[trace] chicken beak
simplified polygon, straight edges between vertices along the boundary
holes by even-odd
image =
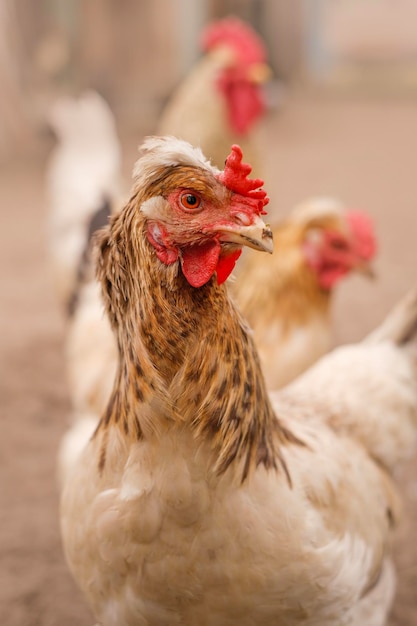
[[[248,70],[248,79],[252,82],[256,84],[262,85],[269,81],[272,77],[272,71],[270,67],[265,63],[257,63],[250,66]]]
[[[355,271],[369,279],[373,279],[372,280],[376,279],[376,273],[373,267],[368,261],[360,260],[355,266]]]
[[[263,251],[272,254],[273,250],[273,234],[271,229],[261,218],[257,217],[254,222],[254,223],[248,226],[240,225],[236,225],[219,229],[220,235],[219,241],[238,244],[240,246],[244,245],[259,251]]]

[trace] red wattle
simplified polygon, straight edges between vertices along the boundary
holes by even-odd
[[[189,284],[194,287],[200,287],[207,283],[216,270],[219,258],[221,247],[219,242],[215,240],[211,240],[200,245],[191,245],[182,249],[182,270]]]
[[[225,97],[228,109],[229,121],[234,131],[239,134],[244,135],[248,132],[253,124],[260,118],[264,111],[265,107],[262,92],[259,86],[243,80],[236,81],[230,80],[226,77],[219,80],[219,86]]]
[[[216,268],[217,280],[219,285],[223,283],[229,276],[233,270],[235,266],[236,262],[242,253],[242,249],[237,249],[236,251],[227,255],[220,257]]]
[[[339,266],[323,265],[317,272],[317,276],[319,284],[323,289],[329,290],[333,289],[338,282],[348,273],[349,269],[346,267]]]

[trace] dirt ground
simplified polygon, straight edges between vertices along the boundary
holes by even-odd
[[[58,493],[55,474],[55,459],[58,442],[68,423],[69,401],[66,388],[63,355],[63,323],[51,290],[44,236],[46,211],[43,193],[44,156],[28,158],[5,166],[0,173],[0,197],[2,221],[0,232],[0,272],[2,303],[0,311],[1,349],[0,374],[1,422],[0,455],[1,478],[0,503],[1,532],[0,537],[0,624],[6,626],[91,626],[94,620],[69,574],[61,550],[58,522]],[[265,147],[267,168],[266,187],[271,193],[273,211],[281,215],[294,203],[314,194],[336,195],[352,206],[365,209],[374,217],[380,242],[380,252],[376,264],[377,278],[373,283],[354,276],[339,288],[335,301],[336,342],[357,341],[381,319],[391,306],[416,280],[417,107],[415,102],[396,98],[349,98],[310,95],[290,95],[282,108],[268,120]],[[390,626],[416,626],[417,616],[417,460],[410,463],[399,478],[405,503],[403,523],[395,539],[394,553],[399,575],[398,590]],[[138,137],[126,141],[125,168],[130,171]]]

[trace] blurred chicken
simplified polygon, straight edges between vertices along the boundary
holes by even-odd
[[[48,121],[55,132],[58,142],[47,165],[46,182],[49,204],[48,241],[53,276],[58,297],[66,315],[66,361],[72,410],[72,427],[64,437],[60,451],[60,474],[62,479],[67,468],[71,466],[95,427],[99,416],[108,399],[114,379],[116,351],[107,320],[103,320],[103,306],[99,287],[95,279],[90,256],[90,241],[95,231],[107,223],[108,218],[117,205],[121,192],[121,155],[114,117],[106,101],[97,92],[87,91],[78,98],[62,98],[56,101],[50,112]]]
[[[268,387],[272,389],[280,388],[295,378],[329,350],[332,344],[332,327],[330,317],[331,295],[336,284],[353,271],[371,273],[370,262],[377,250],[372,226],[368,216],[358,212],[346,212],[337,200],[326,198],[317,198],[306,202],[292,210],[286,219],[273,229],[276,250],[272,259],[266,262],[256,254],[248,253],[241,261],[237,280],[231,286],[240,308],[252,327]]]
[[[201,35],[201,46],[205,54],[186,77],[172,97],[162,115],[157,128],[157,134],[173,135],[200,147],[216,166],[223,167],[225,158],[232,143],[238,141],[243,148],[246,154],[259,161],[259,156],[256,144],[256,124],[265,112],[263,85],[270,76],[270,70],[266,63],[267,54],[263,42],[250,26],[232,16],[208,25]]]
[[[398,517],[398,498],[391,475],[400,462],[414,451],[417,416],[417,291],[413,291],[365,342],[335,351],[289,388],[269,399],[251,335],[223,285],[245,245],[261,250],[272,251],[271,232],[261,219],[267,201],[259,180],[249,181],[239,148],[235,145],[221,173],[190,145],[171,138],[151,138],[143,146],[144,154],[137,163],[131,200],[98,236],[98,269],[107,311],[118,343],[119,365],[114,389],[104,417],[68,479],[62,498],[61,521],[65,552],[73,574],[102,626],[196,626],[254,626],[383,626],[394,592],[394,574],[388,551],[391,529]]]
[[[63,307],[71,307],[79,275],[82,268],[89,237],[96,228],[105,224],[110,211],[110,205],[121,193],[120,171],[121,167],[120,148],[113,115],[106,101],[95,91],[86,91],[78,98],[67,97],[58,99],[51,109],[48,120],[57,137],[58,143],[54,149],[47,166],[46,182],[49,205],[48,242],[56,291]]]

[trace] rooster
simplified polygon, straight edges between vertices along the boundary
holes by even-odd
[[[328,198],[315,198],[294,208],[286,219],[272,230],[277,249],[271,261],[267,264],[257,254],[249,254],[242,260],[237,280],[231,286],[240,308],[252,327],[268,387],[273,390],[282,387],[298,376],[331,348],[332,334],[330,319],[330,308],[332,291],[336,284],[351,272],[355,270],[372,276],[370,264],[376,250],[376,242],[371,222],[366,215],[358,212],[346,212],[338,201]]]
[[[108,315],[117,340],[119,363],[114,388],[105,414],[66,482],[61,501],[61,526],[66,557],[73,574],[102,626],[225,625],[383,626],[393,596],[395,576],[389,555],[389,537],[398,516],[398,497],[390,474],[414,447],[417,416],[416,355],[417,295],[414,291],[368,340],[330,355],[288,389],[269,398],[252,336],[223,284],[245,246],[272,252],[271,232],[261,219],[267,200],[260,180],[247,179],[251,168],[243,164],[240,148],[234,145],[221,173],[198,150],[175,138],[149,138],[135,169],[135,182],[130,200],[97,237],[97,269]]]
[[[255,133],[256,124],[265,112],[263,85],[269,77],[270,69],[266,63],[267,53],[262,41],[252,28],[235,17],[229,17],[209,24],[203,31],[201,37],[201,45],[205,55],[195,66],[182,82],[164,110],[157,126],[157,133],[165,135],[174,135],[200,147],[216,166],[223,167],[225,158],[231,144],[237,140],[244,147],[245,153],[257,153]]]

